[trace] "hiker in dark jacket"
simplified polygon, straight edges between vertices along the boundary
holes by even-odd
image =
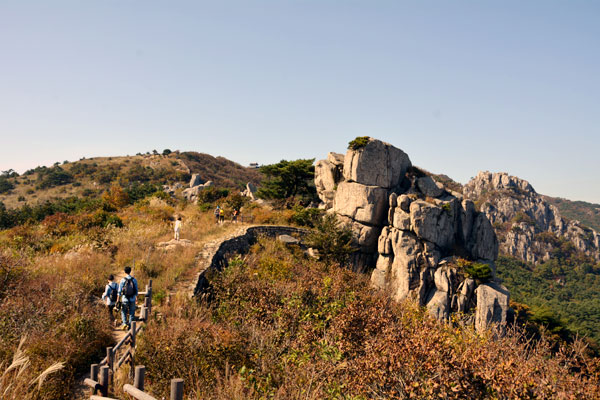
[[[118,291],[122,303],[121,312],[123,326],[120,327],[124,330],[129,329],[132,321],[133,321],[136,307],[136,300],[138,292],[138,285],[137,280],[130,275],[131,271],[131,267],[127,266],[124,269],[126,276],[120,281]],[[130,318],[127,318],[128,314]]]
[[[104,294],[102,296],[102,300],[106,302],[107,307],[110,321],[114,323],[115,319],[113,314],[113,310],[117,302],[118,298],[118,291],[119,293],[118,284],[114,280],[114,275],[110,274],[108,277],[108,282],[105,288]]]

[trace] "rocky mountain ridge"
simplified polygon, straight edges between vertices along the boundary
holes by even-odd
[[[493,224],[499,239],[501,252],[535,264],[549,260],[561,246],[573,246],[575,250],[600,262],[600,234],[594,230],[585,226],[576,220],[568,220],[562,216],[558,209],[535,191],[531,184],[525,180],[503,173],[491,173],[486,171],[480,173],[463,187],[464,197],[474,201],[479,211],[483,212]]]
[[[475,310],[473,322],[480,331],[493,324],[506,322],[509,296],[508,291],[494,280],[494,262],[498,253],[498,243],[492,226],[485,214],[476,211],[473,201],[463,199],[462,194],[447,190],[418,168],[413,167],[407,154],[390,144],[370,138],[359,138],[359,145],[351,146],[345,155],[329,153],[328,159],[316,162],[315,183],[323,208],[335,213],[340,221],[351,226],[359,250],[354,256],[354,269],[365,272],[372,268],[371,281],[373,286],[388,291],[395,300],[410,298],[427,307],[431,314],[442,320],[447,320],[452,312]]]

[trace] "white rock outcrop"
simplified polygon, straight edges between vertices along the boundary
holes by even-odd
[[[189,202],[197,203],[199,193],[206,188],[213,186],[213,181],[208,181],[203,184],[198,184],[201,180],[194,178],[195,174],[189,184],[195,183],[196,185],[192,187],[182,190],[182,194]]]
[[[498,242],[492,225],[484,213],[477,211],[472,201],[463,199],[460,194],[447,190],[430,175],[414,167],[405,152],[389,144],[370,138],[363,148],[348,151],[344,157],[331,152],[327,159],[316,162],[315,182],[319,196],[323,202],[322,207],[336,213],[340,221],[350,226],[359,249],[353,258],[355,271],[371,271],[371,282],[373,286],[387,291],[395,300],[412,299],[424,306],[438,319],[447,320],[452,312],[468,312],[479,307],[476,287],[486,280],[493,286],[494,261],[498,253]],[[488,264],[491,276],[475,279],[469,278],[464,267],[465,263]],[[506,322],[506,313],[492,313],[491,322]],[[479,329],[486,329],[492,324],[480,322]],[[481,298],[487,301],[490,290],[481,289],[487,295]],[[486,302],[484,308],[489,308]]]

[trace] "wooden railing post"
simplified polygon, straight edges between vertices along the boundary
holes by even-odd
[[[100,374],[99,378],[100,380],[99,382],[101,386],[100,391],[102,396],[107,396],[108,394],[109,380],[109,367],[107,366],[102,366],[100,369]]]
[[[114,356],[113,347],[108,347],[106,350],[107,364],[109,371],[113,372],[114,370]]]
[[[131,336],[131,342],[130,346],[132,350],[135,348],[136,342],[136,321],[132,321],[131,324],[130,332]]]
[[[147,321],[147,309],[145,305],[141,307],[140,312],[140,320],[145,321]]]
[[[144,305],[146,308],[148,313],[148,317],[149,316],[153,315],[151,313],[152,304],[151,306],[151,298],[146,296]]]
[[[90,368],[90,379],[97,381],[98,381],[99,364],[92,364]]]
[[[145,370],[145,366],[141,365],[135,367],[134,383],[134,387],[138,389],[143,391],[144,389]]]
[[[171,381],[171,385],[170,400],[183,400],[183,379],[172,379]]]

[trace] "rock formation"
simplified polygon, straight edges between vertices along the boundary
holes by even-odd
[[[508,308],[508,293],[505,288],[494,282],[494,264],[498,251],[498,243],[493,228],[485,214],[476,211],[472,201],[463,199],[462,195],[447,190],[430,176],[412,165],[408,155],[392,145],[370,138],[363,148],[348,150],[345,157],[331,152],[326,160],[317,161],[315,175],[315,182],[323,208],[336,213],[341,221],[351,226],[359,249],[354,258],[354,270],[365,272],[373,268],[371,279],[373,286],[388,291],[395,300],[411,298],[428,308],[431,314],[445,321],[455,311],[467,312],[476,307],[475,319],[478,329],[485,329],[493,324],[505,322]],[[488,276],[468,277],[471,265],[487,268]],[[491,281],[480,291],[481,282]]]
[[[183,190],[182,194],[189,202],[197,203],[199,193],[204,189],[213,186],[213,182],[209,181],[202,183],[203,181],[198,174],[193,174],[190,180],[189,188]]]
[[[255,194],[257,190],[256,186],[253,183],[249,182],[248,182],[246,186],[246,189],[240,193],[243,196],[251,198],[249,199],[252,200],[256,200],[256,198]]]
[[[537,263],[549,260],[558,240],[565,240],[571,242],[576,249],[586,255],[600,262],[600,235],[595,231],[582,225],[577,221],[568,221],[562,217],[557,208],[544,200],[527,181],[504,173],[492,173],[487,172],[481,172],[464,187],[464,196],[476,202],[481,212],[485,213],[494,226],[500,240],[500,250],[504,253],[532,263]]]

